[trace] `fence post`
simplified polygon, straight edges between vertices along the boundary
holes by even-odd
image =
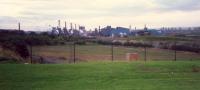
[[[74,55],[73,50],[74,43],[69,43],[70,56],[70,58],[69,63],[70,63],[74,62],[73,57],[74,56],[73,53]]]
[[[74,48],[73,46],[74,52],[74,57],[73,60],[74,58],[74,63],[76,63],[76,43],[74,41]]]
[[[3,46],[1,46],[1,50],[3,58],[5,55],[5,54]]]
[[[144,57],[145,63],[147,60],[147,48],[145,44],[144,50],[145,48],[144,52],[145,50]]]
[[[32,58],[32,44],[30,44],[30,53],[31,65],[33,63]]]
[[[114,58],[113,53],[114,55],[113,48],[113,42],[111,45],[111,58],[113,62],[114,60]]]
[[[177,55],[176,44],[177,42],[175,40],[174,51],[174,61],[177,61]]]

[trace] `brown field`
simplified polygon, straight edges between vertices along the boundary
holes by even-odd
[[[111,46],[99,45],[78,45],[77,44],[75,54],[76,52],[76,60],[82,61],[86,61],[111,60],[112,58],[111,50]],[[72,60],[74,55],[73,49],[72,46],[67,45],[63,45],[61,46],[38,46],[33,48],[33,55],[45,57],[53,57],[60,58],[68,60]],[[126,58],[126,54],[129,53],[138,53],[139,55],[139,60],[144,60],[144,48],[122,47],[124,46],[114,46],[113,55],[114,60],[117,61],[127,61]],[[147,48],[147,60],[159,61],[166,60],[174,60],[174,51],[172,50],[161,49],[155,48]],[[200,60],[200,54],[196,53],[179,51],[177,53],[177,60]]]

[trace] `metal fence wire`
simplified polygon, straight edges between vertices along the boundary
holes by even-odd
[[[99,61],[172,61],[191,60],[200,60],[200,55],[199,53],[184,51],[179,51],[175,49],[171,48],[171,49],[163,47],[145,47],[147,46],[139,47],[130,46],[118,45],[111,44],[109,45],[103,45],[95,43],[78,44],[75,42],[69,42],[62,45],[42,46],[30,46],[31,58],[31,63],[37,63],[35,62],[42,63],[75,63],[80,62]],[[176,46],[176,42],[175,44],[171,44]]]

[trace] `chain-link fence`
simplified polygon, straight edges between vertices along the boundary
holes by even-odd
[[[32,47],[32,62],[47,63],[72,63],[81,62],[100,61],[174,61],[189,60],[187,61],[194,60],[200,60],[200,54],[195,52],[187,51],[182,51],[178,50],[176,44],[172,42],[171,46],[169,45],[172,48],[162,47],[146,47],[145,45],[142,47],[136,47],[129,45],[131,46],[117,45],[112,44],[110,45],[103,45],[95,43],[75,44],[77,43],[72,42],[71,43],[67,43],[63,45],[49,46],[36,46]],[[176,47],[177,48],[174,48],[172,47]]]

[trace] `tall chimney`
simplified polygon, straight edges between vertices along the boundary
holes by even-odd
[[[65,20],[65,30],[67,28],[67,24]]]
[[[58,27],[62,27],[60,25],[60,20],[58,20]]]
[[[132,26],[130,24],[129,29],[130,32],[132,30]]]
[[[20,31],[21,30],[20,21],[18,24],[18,30]]]
[[[78,25],[78,31],[80,31],[80,27],[82,26]]]
[[[77,27],[75,23],[75,30],[77,30]]]
[[[99,25],[99,33],[101,31],[101,27]]]
[[[73,30],[73,25],[74,24],[70,23],[71,30]]]

